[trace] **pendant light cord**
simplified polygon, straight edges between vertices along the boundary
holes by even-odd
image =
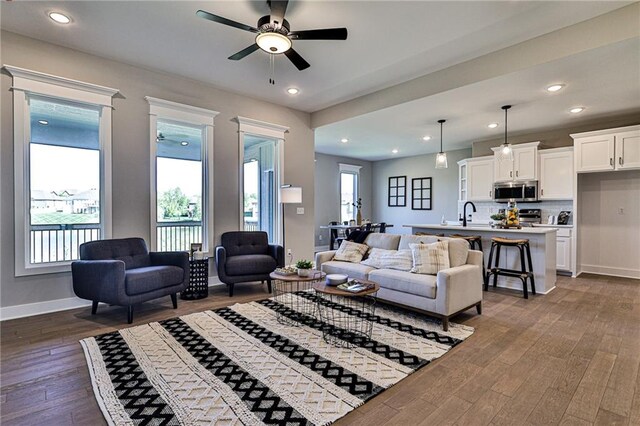
[[[504,143],[503,145],[508,145],[507,140],[507,112],[511,107],[511,105],[506,105],[501,107],[504,111],[505,112],[505,116]]]
[[[440,153],[443,153],[443,123],[447,121],[443,119],[440,120],[438,120],[438,123],[440,123],[441,131],[440,145],[441,145]]]

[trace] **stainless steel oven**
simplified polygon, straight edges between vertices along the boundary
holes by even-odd
[[[510,200],[524,202],[534,202],[538,201],[538,181],[526,181],[524,182],[503,182],[494,184],[493,195],[494,202],[509,202]]]

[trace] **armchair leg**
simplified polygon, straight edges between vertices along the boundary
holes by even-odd
[[[270,278],[268,279],[267,280],[268,293],[272,294],[272,283]]]
[[[133,320],[133,305],[129,305],[128,307],[128,311],[127,316],[128,324],[131,324]]]
[[[174,293],[170,295],[172,302],[173,308],[176,309],[177,309],[177,293]]]
[[[228,284],[229,296],[230,297],[232,297],[233,296],[234,284]]]
[[[446,317],[442,319],[443,331],[448,331],[449,325],[449,319],[450,318]]]
[[[482,302],[479,302],[476,306],[477,313],[480,315],[482,314]]]
[[[98,303],[100,302],[96,301],[92,301],[92,307],[91,314],[94,315],[97,313]]]

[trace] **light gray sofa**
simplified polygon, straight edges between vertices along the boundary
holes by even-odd
[[[482,252],[469,249],[468,241],[461,239],[451,239],[428,236],[402,235],[381,233],[374,233],[367,236],[365,244],[372,248],[392,250],[410,249],[410,243],[431,243],[447,239],[449,243],[449,256],[452,267],[441,271],[436,275],[426,275],[390,269],[378,269],[363,264],[332,260],[336,250],[316,253],[316,267],[328,274],[337,273],[347,275],[351,278],[366,279],[377,283],[381,286],[376,298],[386,302],[426,313],[443,320],[443,330],[448,331],[449,318],[475,306],[479,315],[481,314],[482,294]]]

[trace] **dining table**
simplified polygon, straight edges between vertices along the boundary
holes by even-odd
[[[338,224],[336,225],[321,225],[320,228],[323,229],[336,230],[341,231],[339,230],[345,231],[348,238],[349,232],[356,230],[364,230],[366,225],[367,224],[363,224],[359,225],[355,224],[351,225]],[[330,232],[330,250],[334,250],[335,242],[334,232]],[[388,224],[387,222],[385,228],[393,227],[393,224]]]

